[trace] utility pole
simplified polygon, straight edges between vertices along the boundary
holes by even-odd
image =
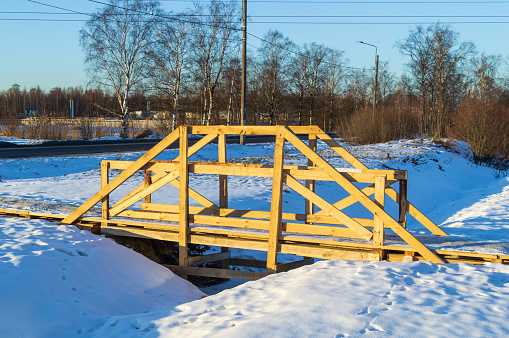
[[[378,66],[379,56],[377,50],[377,46],[361,41],[356,41],[359,43],[374,47],[375,49],[375,82],[374,86],[373,105],[373,121],[375,117],[376,103],[377,99],[378,83]]]
[[[241,111],[240,122],[241,126],[245,126],[246,104],[246,57],[247,35],[247,0],[243,0],[243,25],[242,56],[242,68],[241,101]],[[240,136],[240,144],[243,145],[244,143],[244,136],[242,133]]]

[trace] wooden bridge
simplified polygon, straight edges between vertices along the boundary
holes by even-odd
[[[26,217],[52,218],[67,223],[90,228],[94,233],[147,238],[179,242],[179,266],[167,266],[180,276],[195,275],[242,279],[256,279],[272,273],[285,271],[313,262],[313,258],[361,260],[423,260],[436,263],[467,262],[477,264],[488,262],[509,263],[509,256],[433,250],[422,243],[406,229],[407,215],[411,215],[435,236],[447,236],[444,232],[407,200],[407,172],[398,170],[375,170],[369,169],[316,126],[295,127],[275,126],[180,126],[136,161],[102,161],[101,166],[101,189],[70,215],[47,215],[26,213]],[[228,205],[228,176],[245,176],[273,178],[270,211],[230,209]],[[274,161],[272,165],[227,162],[226,135],[242,135],[275,135]],[[218,205],[189,186],[190,174],[219,175]],[[349,196],[331,204],[318,194],[315,187],[317,181],[333,181]],[[144,182],[111,206],[110,194],[132,176],[140,171],[144,172]],[[301,213],[284,213],[282,207],[284,186],[303,196],[305,201]],[[317,153],[317,140],[322,141],[354,168],[336,169]],[[151,199],[154,192],[169,184],[179,189],[179,205],[157,203]],[[216,139],[218,146],[218,162],[190,162],[188,158]],[[266,261],[247,260],[231,257],[230,248],[250,249],[268,252]],[[307,160],[307,165],[293,166],[284,164],[286,142],[292,144]],[[221,247],[221,252],[204,256],[188,257],[188,247],[190,243]],[[174,142],[179,142],[179,156],[172,161],[153,160]],[[372,218],[361,218],[346,214],[344,209],[358,202],[372,214]],[[399,210],[397,220],[386,212],[385,205],[390,199],[397,203]],[[303,256],[301,260],[289,263],[278,263],[279,253]],[[85,213],[100,202],[102,207],[102,218],[86,217]],[[402,245],[387,245],[385,237],[388,230],[400,238]],[[231,270],[230,266],[247,266],[265,269],[265,273]],[[197,143],[188,147],[188,135],[204,135]],[[221,268],[204,268],[195,265],[212,262],[221,263]],[[122,170],[119,174],[109,181],[112,169]],[[308,134],[308,145],[299,138],[298,134]],[[190,197],[202,206],[189,206]],[[131,207],[141,200],[138,209]],[[2,210],[6,214],[12,211]]]

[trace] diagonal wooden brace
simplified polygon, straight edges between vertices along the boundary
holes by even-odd
[[[361,236],[364,240],[369,240],[373,237],[373,233],[329,203],[315,193],[310,190],[300,183],[294,178],[290,175],[284,173],[284,183],[289,187],[316,205],[320,208],[329,210],[331,216],[335,217],[339,222],[344,224],[352,230]]]
[[[146,164],[152,160],[179,138],[179,129],[176,129],[162,140],[126,169],[79,207],[62,221],[62,223],[71,224],[88,211],[105,197],[107,196]]]
[[[423,256],[428,261],[436,263],[443,263],[442,259],[436,255],[413,236],[403,227],[390,216],[387,212],[382,209],[372,200],[326,161],[312,150],[293,133],[289,129],[285,129],[285,138],[326,173],[371,212],[378,217],[394,231],[404,240]]]

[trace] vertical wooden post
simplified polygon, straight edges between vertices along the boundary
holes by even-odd
[[[228,209],[228,196],[227,179],[227,175],[219,175],[219,206],[221,210],[221,208]],[[226,134],[218,134],[218,163],[226,163],[227,159],[226,144]],[[230,265],[230,259],[226,259],[221,261],[221,265],[222,269],[229,269]],[[226,252],[230,251],[228,247],[221,247],[221,252]]]
[[[182,266],[186,264],[186,259],[188,256],[189,226],[189,190],[188,149],[188,126],[180,126],[179,136],[180,134],[179,153],[179,265]],[[186,279],[188,275],[181,275],[182,278]]]
[[[109,182],[109,173],[110,163],[102,160],[101,165],[101,189],[106,186]],[[102,199],[102,220],[109,220],[110,216],[109,215],[109,194]],[[101,234],[101,229],[101,225],[93,225],[92,232],[93,233],[98,235]],[[106,226],[108,222],[103,222],[102,226]]]
[[[385,192],[386,176],[377,176],[375,180],[375,202],[380,208],[384,209],[385,199]],[[373,245],[383,245],[385,237],[384,228],[384,223],[375,212],[374,219],[374,228]],[[382,260],[384,256],[384,252],[381,248],[378,252],[379,252],[380,258]]]
[[[308,142],[309,146],[312,150],[316,152],[317,148],[317,139],[316,134],[309,134]],[[310,215],[314,213],[314,204],[312,203],[306,198],[305,201],[305,213],[306,215]],[[305,185],[310,191],[315,192],[315,180],[305,180]],[[308,166],[314,166],[314,164],[309,158],[308,161]]]
[[[403,180],[399,180],[399,202],[398,200],[399,208],[399,223],[405,228],[406,228],[407,216],[408,207],[407,194],[407,179],[401,179]]]
[[[152,181],[151,176],[151,171],[147,170],[145,170],[145,188],[151,185]],[[145,203],[151,203],[151,194],[150,194],[145,197]]]
[[[285,147],[284,130],[285,127],[279,125],[277,128],[275,144],[273,176],[271,205],[269,229],[268,250],[266,268],[267,273],[275,273],[277,265],[277,254],[279,250],[279,240],[282,230],[282,216],[283,184],[284,145]]]

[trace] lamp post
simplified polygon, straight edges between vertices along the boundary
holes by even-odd
[[[374,47],[375,49],[375,84],[374,88],[373,105],[373,120],[375,116],[376,102],[377,98],[378,80],[378,64],[379,56],[377,52],[377,46],[361,41],[356,41],[359,43]]]

